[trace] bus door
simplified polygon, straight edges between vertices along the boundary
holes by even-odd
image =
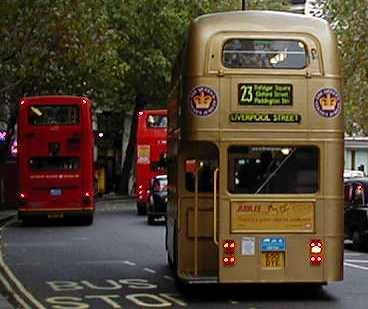
[[[189,274],[195,279],[196,277],[202,279],[206,277],[216,278],[218,273],[217,258],[217,247],[213,242],[213,225],[214,219],[213,206],[214,196],[213,192],[214,188],[214,173],[217,169],[219,160],[217,146],[211,143],[205,142],[197,142],[186,145],[184,159],[185,170],[184,181],[184,193],[182,196],[180,204],[179,227],[179,237],[184,237],[187,241],[178,241],[179,250],[184,253],[179,256],[180,269]]]

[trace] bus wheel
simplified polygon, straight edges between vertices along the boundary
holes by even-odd
[[[155,223],[155,216],[153,215],[148,215],[147,217],[147,221],[149,225],[154,225]]]
[[[93,214],[86,214],[88,215],[84,215],[81,220],[82,220],[82,224],[88,226],[88,225],[92,225],[94,220],[94,218]]]
[[[146,215],[146,211],[147,212],[145,203],[137,202],[137,214],[141,216]]]
[[[32,218],[31,218],[27,216],[23,216],[22,219],[22,223],[24,226],[28,226],[32,225],[33,221]]]

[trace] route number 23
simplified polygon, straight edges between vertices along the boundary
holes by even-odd
[[[243,103],[249,103],[253,102],[253,86],[251,85],[241,85],[240,88],[240,104]]]

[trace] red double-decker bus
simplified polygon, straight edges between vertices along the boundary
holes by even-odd
[[[18,126],[18,149],[19,197],[18,218],[25,221],[29,220],[35,217],[60,218],[76,216],[81,218],[84,224],[92,224],[94,212],[93,187],[93,148],[94,140],[92,126],[91,101],[85,97],[65,96],[42,96],[22,98],[19,103]]]
[[[145,215],[148,199],[148,191],[150,179],[157,175],[164,174],[165,170],[161,168],[159,162],[167,153],[167,109],[161,109],[159,110],[149,110],[139,111],[137,117],[137,131],[136,136],[137,140],[136,159],[136,189],[137,209],[138,215]]]

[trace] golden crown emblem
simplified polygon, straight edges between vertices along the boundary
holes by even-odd
[[[335,110],[337,105],[337,101],[336,97],[331,97],[331,94],[327,94],[326,96],[321,98],[320,101],[320,103],[322,110],[327,111],[333,111]]]
[[[193,100],[196,106],[196,108],[201,109],[207,109],[209,108],[211,103],[213,99],[210,95],[204,95],[206,94],[202,91],[200,94],[193,97]]]

